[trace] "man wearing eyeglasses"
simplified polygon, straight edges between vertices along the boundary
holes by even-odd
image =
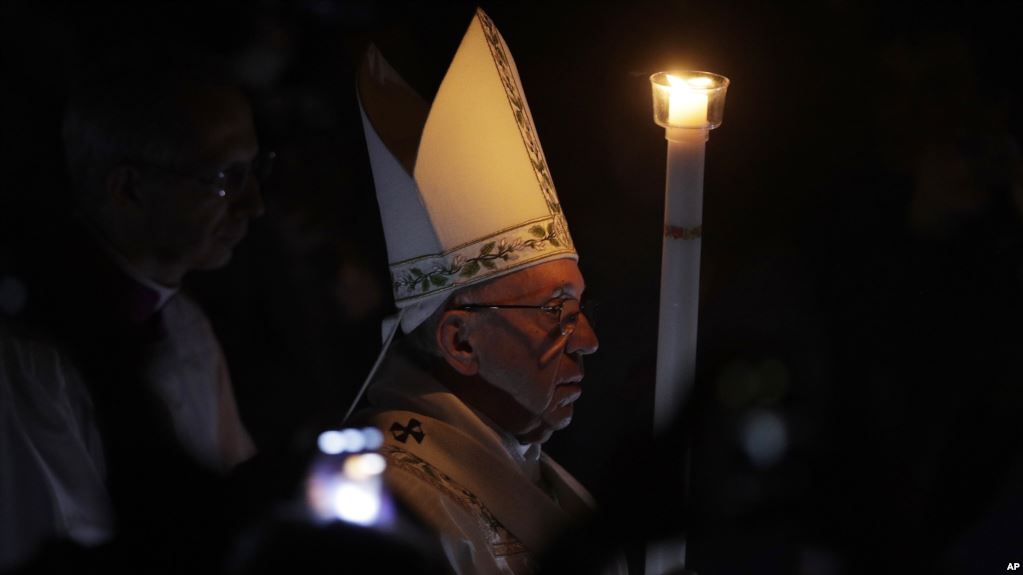
[[[131,557],[155,553],[151,561],[164,561],[158,551],[173,547],[190,548],[189,561],[217,561],[209,541],[222,535],[217,478],[254,453],[254,446],[239,416],[229,372],[219,343],[204,312],[179,289],[186,273],[223,267],[263,207],[258,178],[265,170],[247,100],[219,70],[193,62],[145,62],[137,68],[91,71],[71,94],[64,122],[65,151],[73,187],[74,215],[48,224],[52,231],[26,257],[19,276],[29,291],[25,306],[0,324],[0,423],[4,465],[0,488],[0,569],[13,566],[42,551],[46,539],[68,539],[86,548],[114,541]]]
[[[360,74],[359,93],[364,128],[387,245],[398,317],[384,327],[386,341],[379,371],[366,378],[371,408],[355,417],[384,431],[385,481],[393,493],[435,532],[455,573],[530,573],[535,569],[535,559],[558,533],[589,514],[593,502],[583,486],[542,451],[541,445],[570,422],[583,389],[583,357],[596,351],[599,344],[582,300],[586,287],[510,52],[490,18],[478,9],[431,105],[424,103],[375,48],[370,48]]]
[[[584,374],[582,357],[596,351],[598,342],[587,315],[581,311],[579,298],[584,294],[585,284],[576,263],[570,259],[558,259],[521,270],[456,292],[445,307],[426,322],[417,336],[425,340],[423,348],[442,361],[440,371],[448,388],[469,405],[481,411],[521,445],[538,446],[571,422],[575,402],[582,393],[581,383]],[[445,374],[444,363],[451,370]]]
[[[147,95],[116,112],[102,109],[108,105],[94,101],[98,94],[85,94],[69,110],[65,127],[66,149],[73,177],[80,183],[79,204],[91,226],[134,272],[163,286],[177,287],[188,271],[222,268],[247,231],[250,220],[261,215],[264,210],[256,171],[265,170],[267,156],[260,155],[248,103],[239,90],[212,79],[197,80],[193,86],[165,86],[156,110],[142,110]],[[105,141],[97,142],[89,136],[106,129]],[[144,122],[141,129],[133,129],[130,122]]]

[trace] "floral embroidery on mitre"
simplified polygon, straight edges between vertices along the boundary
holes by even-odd
[[[524,97],[520,91],[518,77],[514,70],[505,42],[494,24],[482,10],[478,10],[477,15],[483,28],[485,36],[512,110],[540,188],[550,213],[556,215],[561,214],[561,209],[544,155]]]
[[[563,217],[555,216],[534,221],[466,245],[442,255],[430,256],[390,265],[396,302],[404,302],[474,283],[508,270],[524,267],[529,263],[563,253],[576,253]]]

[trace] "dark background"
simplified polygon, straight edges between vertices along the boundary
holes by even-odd
[[[731,78],[723,127],[713,132],[707,149],[698,383],[688,423],[693,436],[690,565],[702,573],[1000,572],[1023,557],[1021,437],[1023,406],[1023,226],[1019,52],[1015,3],[956,2],[913,5],[851,0],[781,3],[743,2],[482,2],[512,49],[591,292],[600,300],[600,352],[592,358],[574,424],[551,440],[548,450],[604,502],[660,512],[663,500],[622,488],[621,474],[658,477],[657,459],[679,459],[677,448],[633,459],[648,444],[653,391],[665,151],[663,132],[652,121],[648,75],[661,70],[702,68]],[[190,276],[188,287],[204,304],[226,349],[244,419],[261,447],[314,441],[316,431],[339,420],[379,349],[379,320],[391,312],[385,252],[354,93],[354,69],[367,42],[374,39],[399,71],[429,99],[473,12],[468,3],[306,1],[236,3],[63,3],[6,1],[2,13],[0,266],[37,238],[66,193],[59,138],[60,113],[69,74],[101,53],[198,46],[231,59],[253,98],[262,145],[280,153],[274,174],[264,187],[268,209],[227,269]],[[18,294],[0,290],[0,304],[15,305]]]

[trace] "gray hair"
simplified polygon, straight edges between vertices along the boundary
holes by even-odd
[[[409,347],[413,350],[426,356],[433,357],[441,357],[441,352],[436,339],[436,332],[440,319],[447,310],[449,305],[454,298],[454,294],[452,294],[426,319],[412,331],[404,335],[404,339]]]
[[[457,289],[450,293],[443,303],[426,319],[412,331],[404,336],[407,345],[418,352],[434,357],[441,357],[441,352],[436,339],[436,331],[442,315],[453,306],[457,306],[476,299],[478,290],[492,282],[492,279],[482,283],[472,285]]]

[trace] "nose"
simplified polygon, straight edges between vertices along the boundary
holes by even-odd
[[[597,336],[585,314],[580,314],[575,330],[570,335],[566,347],[566,352],[570,354],[588,355],[596,352],[599,346],[599,342]]]

